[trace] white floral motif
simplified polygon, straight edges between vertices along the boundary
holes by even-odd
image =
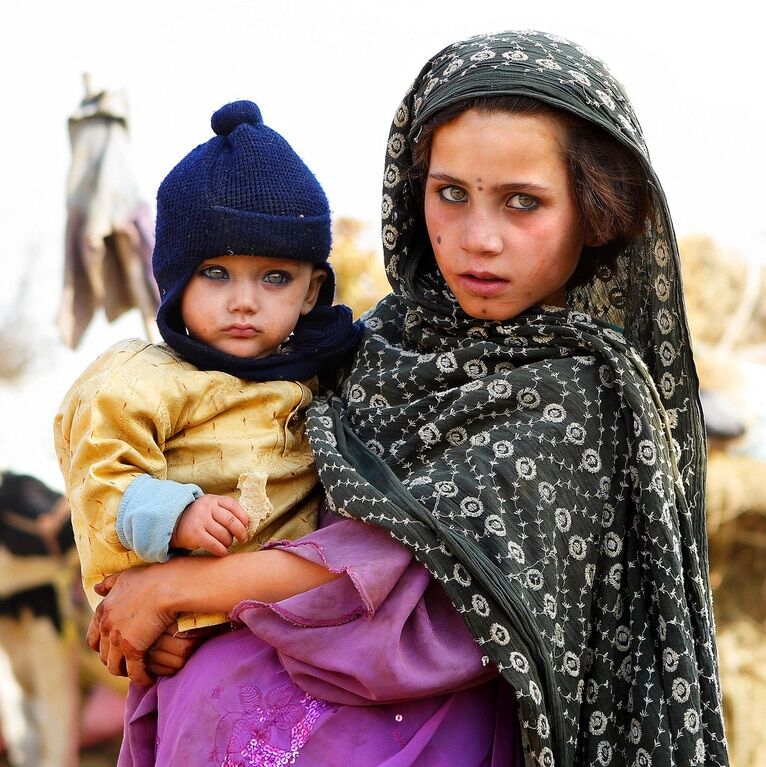
[[[419,436],[425,445],[430,446],[438,442],[441,437],[441,433],[434,424],[429,423],[421,427],[418,431]]]
[[[460,503],[460,507],[463,514],[468,517],[480,517],[484,512],[484,506],[481,500],[475,497],[464,497]]]
[[[532,680],[530,680],[529,685],[529,692],[530,696],[535,704],[538,705],[542,702],[542,694],[538,685]]]
[[[570,676],[578,676],[580,669],[580,660],[573,652],[568,651],[564,654],[563,665],[564,669]]]
[[[514,452],[513,444],[507,440],[500,440],[492,444],[493,451],[496,457],[501,458],[507,458],[512,456]]]
[[[517,651],[514,651],[509,654],[509,659],[511,664],[515,670],[523,674],[528,672],[530,667],[527,658],[521,653]]]
[[[553,403],[546,406],[543,411],[543,419],[550,422],[557,423],[562,422],[566,417],[566,411],[561,405]]]
[[[663,652],[663,665],[666,672],[673,672],[677,669],[679,660],[679,654],[671,648],[666,648]]]
[[[700,722],[698,713],[693,709],[688,709],[684,714],[684,726],[686,730],[692,733],[696,733],[699,729],[699,724]]]
[[[604,537],[602,547],[603,551],[608,557],[617,557],[622,550],[623,543],[620,536],[613,532],[607,532]]]
[[[597,451],[593,449],[589,448],[583,452],[581,464],[581,468],[582,468],[592,473],[598,473],[601,469],[601,460]]]
[[[627,651],[630,647],[632,636],[631,638],[631,633],[627,626],[621,625],[617,627],[615,634],[615,645],[617,649],[623,652]]]
[[[588,546],[585,542],[585,538],[580,535],[573,535],[569,540],[569,553],[576,559],[585,559],[585,556],[588,552]]]
[[[551,749],[546,746],[540,750],[540,755],[538,760],[541,767],[553,767],[555,761],[553,753]]]
[[[670,250],[666,241],[662,240],[656,243],[654,250],[655,261],[659,267],[664,268],[668,265],[670,257]]]
[[[610,569],[607,578],[610,585],[617,590],[619,590],[621,586],[623,570],[622,564],[616,562]]]
[[[660,301],[665,302],[670,298],[670,285],[667,277],[663,274],[659,274],[655,281],[655,291],[657,296]]]
[[[458,58],[454,58],[448,65],[445,69],[443,75],[448,78],[458,70],[464,63],[463,59]]]
[[[538,492],[542,501],[545,503],[554,503],[556,498],[556,492],[554,486],[548,482],[540,482],[538,486]]]
[[[451,429],[446,433],[445,438],[450,445],[457,446],[462,444],[468,440],[468,435],[466,430],[461,427],[456,427]]]
[[[526,387],[520,390],[517,394],[516,398],[520,407],[525,408],[537,408],[540,403],[540,395],[535,389]]]
[[[506,528],[502,518],[498,515],[488,515],[485,519],[485,528],[488,533],[500,536],[506,536]]]
[[[566,435],[569,441],[579,445],[584,444],[586,437],[586,432],[584,428],[580,423],[572,422],[566,426]]]
[[[671,313],[666,309],[660,309],[657,314],[656,319],[657,326],[663,335],[667,335],[671,333],[675,326],[675,321]]]
[[[555,619],[557,610],[556,600],[550,594],[546,593],[543,599],[543,610],[550,618]]]
[[[438,495],[446,497],[453,497],[457,495],[458,491],[458,487],[454,482],[447,480],[442,480],[435,483],[434,488]]]
[[[510,642],[510,635],[507,629],[499,623],[493,623],[490,628],[490,638],[499,645],[504,646]]]
[[[597,758],[602,767],[607,767],[611,763],[613,755],[613,750],[611,745],[606,741],[600,741],[597,747]]]
[[[454,372],[458,366],[454,353],[449,352],[447,353],[439,354],[436,358],[436,366],[441,372],[448,373]]]
[[[466,587],[470,586],[472,580],[469,573],[463,565],[459,563],[456,563],[453,569],[453,576],[456,581],[462,585]]]
[[[660,383],[660,391],[665,399],[670,399],[673,395],[675,391],[675,381],[672,374],[670,372],[666,372],[661,376]]]
[[[684,704],[689,698],[691,690],[688,681],[682,677],[678,677],[673,680],[671,687],[671,693],[674,699]]]
[[[637,719],[633,718],[631,721],[631,724],[628,737],[630,741],[634,744],[638,744],[641,739],[641,725]]]
[[[674,362],[677,356],[674,347],[667,341],[663,341],[659,348],[659,357],[663,365],[668,366]]]
[[[655,464],[656,460],[656,449],[653,442],[650,440],[642,440],[638,446],[638,458],[643,464],[651,466]]]
[[[401,155],[404,150],[406,145],[405,138],[401,133],[394,133],[389,138],[387,146],[389,156],[396,160]]]
[[[399,167],[392,163],[387,166],[384,175],[384,186],[389,189],[398,186],[401,180]]]
[[[492,379],[487,386],[488,395],[493,399],[508,399],[512,394],[512,385],[503,379]]]
[[[531,590],[536,591],[541,589],[544,584],[542,573],[538,570],[533,568],[526,571],[525,576],[526,585]]]
[[[611,110],[615,110],[615,103],[611,96],[602,90],[596,88],[596,92],[601,102]]]
[[[541,737],[546,738],[550,735],[550,728],[548,718],[542,713],[538,718],[537,724],[536,728]]]
[[[488,432],[480,432],[471,436],[469,441],[471,445],[478,447],[482,447],[486,446],[491,443],[491,438]]]
[[[534,461],[530,458],[525,456],[516,460],[516,469],[520,477],[524,479],[531,480],[536,477],[537,471]]]
[[[635,767],[651,767],[652,763],[652,759],[648,752],[645,749],[641,748],[637,750],[636,758],[634,763]]]
[[[479,62],[489,60],[495,57],[495,52],[489,49],[485,49],[475,53],[471,55],[470,60],[475,62]]]
[[[589,720],[589,730],[592,735],[601,735],[605,732],[608,722],[608,718],[602,711],[596,710],[591,713]]]
[[[383,408],[388,407],[388,402],[386,398],[380,394],[375,394],[370,397],[369,403],[371,407],[378,408]]]
[[[515,50],[513,51],[508,51],[503,53],[502,56],[508,60],[518,62],[529,60],[527,54],[520,50]]]
[[[509,556],[511,559],[519,564],[525,564],[525,554],[523,549],[515,542],[509,541],[507,546],[508,548]]]
[[[487,368],[485,363],[477,358],[464,363],[463,369],[468,376],[475,379],[484,377],[487,373]]]
[[[475,612],[483,617],[487,617],[490,612],[489,604],[484,596],[475,593],[472,598],[472,605]]]
[[[538,65],[543,69],[552,71],[561,70],[561,66],[554,60],[549,58],[541,58],[535,60]]]
[[[571,526],[571,514],[566,508],[557,508],[554,513],[554,517],[556,526],[561,532],[567,532]]]
[[[392,197],[388,194],[384,194],[382,198],[382,203],[381,210],[382,218],[388,219],[392,211],[393,205]]]
[[[356,404],[364,401],[366,394],[364,390],[361,386],[354,384],[350,389],[348,393],[348,398],[350,402]]]
[[[396,246],[398,235],[398,229],[390,224],[386,224],[382,230],[382,240],[385,247],[389,250],[393,250]]]

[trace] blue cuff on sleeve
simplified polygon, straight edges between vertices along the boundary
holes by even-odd
[[[147,475],[141,475],[132,481],[126,490],[119,505],[116,529],[119,540],[125,548],[133,551],[146,562],[164,562],[168,560],[170,540],[180,515],[189,504],[203,495],[202,489],[193,484],[183,484],[170,480],[159,480]]]

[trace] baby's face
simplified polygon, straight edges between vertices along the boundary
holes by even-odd
[[[248,255],[228,255],[206,260],[198,267],[185,289],[181,302],[182,318],[190,335],[215,349],[240,358],[260,358],[275,353],[292,332],[300,316],[309,313],[316,303],[320,287],[326,275],[323,269],[303,261]]]

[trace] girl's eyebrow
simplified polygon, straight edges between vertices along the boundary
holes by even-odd
[[[517,191],[521,190],[529,192],[536,192],[541,193],[549,191],[549,187],[532,182],[522,180],[498,184],[488,188],[493,191]],[[464,187],[471,186],[464,181],[454,177],[449,174],[440,172],[429,173],[428,178],[433,180]]]

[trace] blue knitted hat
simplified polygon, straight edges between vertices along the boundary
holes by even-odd
[[[153,269],[163,305],[177,305],[185,287],[198,265],[206,259],[226,255],[255,255],[296,259],[321,264],[327,261],[331,245],[331,217],[325,193],[313,174],[283,137],[264,124],[258,106],[251,101],[237,101],[223,106],[212,115],[211,125],[216,136],[195,148],[175,166],[160,185],[157,197],[156,240],[153,255]]]
[[[229,255],[247,255],[294,259],[317,264],[327,271],[315,308],[299,322],[292,347],[304,349],[305,356],[327,353],[327,359],[318,358],[319,364],[326,363],[341,347],[345,348],[358,337],[359,327],[351,328],[350,311],[343,307],[333,307],[334,276],[328,261],[331,245],[331,217],[326,195],[314,175],[282,136],[264,124],[258,106],[249,100],[227,103],[212,115],[211,126],[216,135],[190,152],[171,170],[158,189],[155,247],[151,266],[162,297],[156,320],[164,341],[199,368],[221,370],[254,380],[273,378],[303,378],[315,374],[298,362],[295,352],[271,361],[243,359],[217,351],[187,335],[181,314],[182,293],[198,266],[207,259]],[[301,339],[313,339],[301,347]]]

